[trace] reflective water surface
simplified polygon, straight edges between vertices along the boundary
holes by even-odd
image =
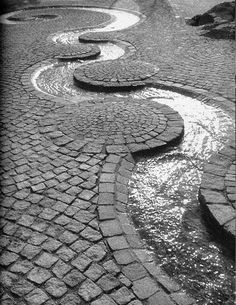
[[[127,43],[123,42],[116,43],[107,42],[105,43],[97,43],[101,51],[100,55],[97,59],[93,60],[67,62],[57,61],[51,64],[46,64],[40,68],[36,70],[32,77],[32,82],[36,89],[44,93],[54,96],[63,98],[71,102],[77,102],[89,98],[96,97],[98,94],[85,91],[74,85],[73,80],[73,73],[76,68],[83,64],[87,64],[91,62],[111,60],[117,59],[125,55],[127,56]],[[107,32],[121,30],[133,26],[145,18],[141,13],[112,9],[88,8],[80,8],[78,9],[100,12],[109,14],[112,19],[101,28],[82,30],[75,30],[56,33],[49,36],[48,40],[58,44],[70,45],[74,45],[78,44],[78,37],[84,33],[93,32]]]
[[[223,249],[207,229],[201,214],[197,197],[204,163],[212,154],[224,146],[228,137],[233,131],[234,127],[231,118],[220,109],[193,99],[176,93],[150,88],[134,94],[135,97],[148,98],[170,106],[179,112],[185,121],[185,134],[183,142],[177,147],[153,157],[139,160],[129,184],[129,211],[141,234],[147,242],[158,263],[190,293],[196,298],[199,304],[233,304],[233,259],[227,249]]]

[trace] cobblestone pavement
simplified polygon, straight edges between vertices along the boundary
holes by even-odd
[[[176,16],[192,18],[194,16],[198,14],[203,14],[214,6],[223,2],[222,0],[209,0],[207,1],[201,0],[197,2],[193,0],[168,0],[176,15]]]
[[[54,14],[61,17],[48,20],[37,20],[2,26],[2,44],[1,63],[2,69],[1,88],[2,92],[1,119],[1,217],[1,259],[2,304],[36,305],[69,304],[90,304],[94,305],[123,304],[135,305],[144,304],[192,305],[196,302],[190,297],[157,266],[147,254],[139,237],[126,213],[127,197],[127,185],[134,166],[133,153],[159,149],[181,139],[184,129],[182,118],[170,108],[162,105],[128,100],[124,103],[122,98],[89,101],[78,105],[66,105],[46,95],[37,93],[24,74],[30,67],[53,56],[57,52],[54,45],[48,44],[47,38],[50,34],[68,29],[80,29],[105,23],[109,20],[106,14],[71,9],[50,8],[42,10],[44,14]],[[133,29],[114,34],[117,39],[128,41],[136,48],[136,53],[129,58],[154,64],[161,70],[157,77],[152,77],[158,84],[192,90],[194,86],[198,88],[197,94],[206,94],[209,89],[216,102],[231,106],[227,98],[231,99],[232,51],[231,41],[215,42],[198,37],[195,30],[189,29],[172,19],[168,7],[159,3],[157,11],[153,1],[137,1],[141,9],[148,17],[145,22]],[[112,7],[117,1],[96,1],[96,6]],[[72,1],[66,3],[79,4],[94,5],[94,1]],[[60,1],[42,1],[45,6],[54,3],[64,5]]]
[[[143,7],[145,13],[148,17],[144,22],[135,28],[136,30],[129,29],[113,36],[120,39],[127,40],[134,45],[137,51],[131,58],[141,60],[145,62],[152,63],[160,69],[155,82],[164,81],[170,81],[197,88],[206,90],[213,94],[217,94],[229,99],[234,100],[235,95],[234,88],[234,73],[233,69],[234,53],[234,41],[226,40],[216,40],[199,36],[199,29],[186,25],[183,21],[176,19],[171,9],[165,2],[159,1],[156,2],[152,1],[152,8]],[[142,9],[143,6],[142,1],[137,1]]]

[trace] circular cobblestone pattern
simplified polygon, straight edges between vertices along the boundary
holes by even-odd
[[[134,87],[141,87],[149,83],[150,83],[150,78],[156,74],[160,70],[152,65],[138,61],[118,60],[120,61],[108,61],[100,63],[101,62],[82,66],[76,69],[74,73],[74,78],[76,82],[79,86],[97,90],[102,91],[113,91],[121,89],[131,89]]]
[[[180,138],[183,133],[183,121],[179,114],[167,106],[153,102],[145,103],[141,100],[113,99],[112,102],[110,99],[97,104],[89,103],[83,108],[75,106],[65,107],[60,107],[54,112],[48,115],[41,120],[40,127],[41,132],[45,134],[54,141],[58,142],[58,137],[66,136],[71,139],[78,140],[84,140],[88,142],[99,143],[103,145],[114,145],[113,149],[119,149],[118,146],[124,147],[126,144],[132,152],[150,149],[163,146]]]
[[[56,58],[66,60],[86,59],[89,59],[97,57],[101,52],[99,48],[99,47],[90,44],[82,45],[81,44],[75,45],[59,45],[55,44],[55,47],[51,55]]]

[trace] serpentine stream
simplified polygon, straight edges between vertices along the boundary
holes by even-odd
[[[234,265],[231,256],[226,247],[222,247],[216,240],[215,236],[207,228],[202,217],[197,197],[204,165],[211,155],[224,147],[229,135],[234,132],[233,122],[230,117],[215,105],[207,105],[200,101],[171,92],[150,88],[134,94],[134,97],[151,99],[167,105],[178,111],[184,120],[185,132],[184,139],[180,145],[150,158],[143,158],[139,159],[129,185],[130,194],[129,199],[129,211],[141,234],[147,242],[149,248],[158,264],[164,268],[168,274],[172,276],[189,292],[198,300],[198,304],[233,304],[233,275]]]
[[[110,94],[85,91],[73,84],[73,72],[78,66],[93,62],[120,58],[129,55],[129,46],[121,42],[111,42],[107,43],[96,43],[101,50],[101,55],[95,60],[63,62],[55,59],[50,62],[42,62],[42,67],[37,69],[32,76],[32,82],[36,89],[48,95],[60,98],[67,102],[79,103],[86,99],[101,98],[109,96],[133,97],[145,100],[150,99],[159,103],[163,103],[175,109],[183,117],[185,125],[185,135],[181,144],[154,156],[138,160],[129,185],[129,212],[142,236],[147,243],[147,247],[159,265],[163,267],[169,275],[175,278],[183,287],[186,291],[194,296],[199,304],[232,304],[233,261],[226,249],[221,245],[207,228],[201,215],[197,196],[204,164],[214,152],[216,152],[224,146],[234,129],[234,125],[230,116],[217,106],[172,92],[151,88],[147,88],[130,93]],[[72,45],[78,42],[78,38],[81,34],[91,32],[106,32],[121,30],[133,26],[145,18],[142,14],[135,12],[120,10],[93,8],[76,8],[80,9],[106,13],[111,16],[110,23],[101,28],[93,28],[85,30],[73,30],[52,34],[47,38],[55,43]]]

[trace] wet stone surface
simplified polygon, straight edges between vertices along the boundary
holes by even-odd
[[[142,236],[147,242],[157,262],[187,290],[195,297],[199,304],[219,304],[223,302],[231,304],[233,296],[233,258],[228,241],[224,248],[216,237],[220,237],[212,220],[204,222],[205,211],[201,212],[197,198],[200,184],[200,192],[208,198],[209,208],[220,219],[228,224],[236,216],[233,207],[228,205],[224,195],[225,189],[224,184],[225,174],[230,172],[231,164],[230,155],[235,153],[231,141],[228,148],[222,149],[226,140],[230,140],[233,129],[232,121],[227,114],[213,107],[211,103],[207,105],[188,97],[184,97],[172,92],[150,89],[145,89],[140,92],[134,92],[133,96],[146,98],[156,96],[155,100],[170,105],[181,114],[185,123],[185,135],[180,145],[154,157],[137,159],[137,164],[130,179],[129,210]],[[209,157],[219,150],[219,160]],[[213,231],[207,230],[212,223]],[[194,103],[194,114],[190,111]],[[209,163],[203,168],[204,164],[209,158]],[[222,210],[220,213],[220,203],[222,203]]]
[[[120,61],[107,61],[103,63],[96,63],[83,66],[76,69],[74,73],[74,78],[78,86],[84,86],[95,89],[98,91],[102,90],[107,91],[111,91],[123,89],[129,89],[133,87],[138,87],[143,86],[149,82],[151,77],[158,73],[158,68],[156,68],[152,65],[139,61],[118,60]]]

